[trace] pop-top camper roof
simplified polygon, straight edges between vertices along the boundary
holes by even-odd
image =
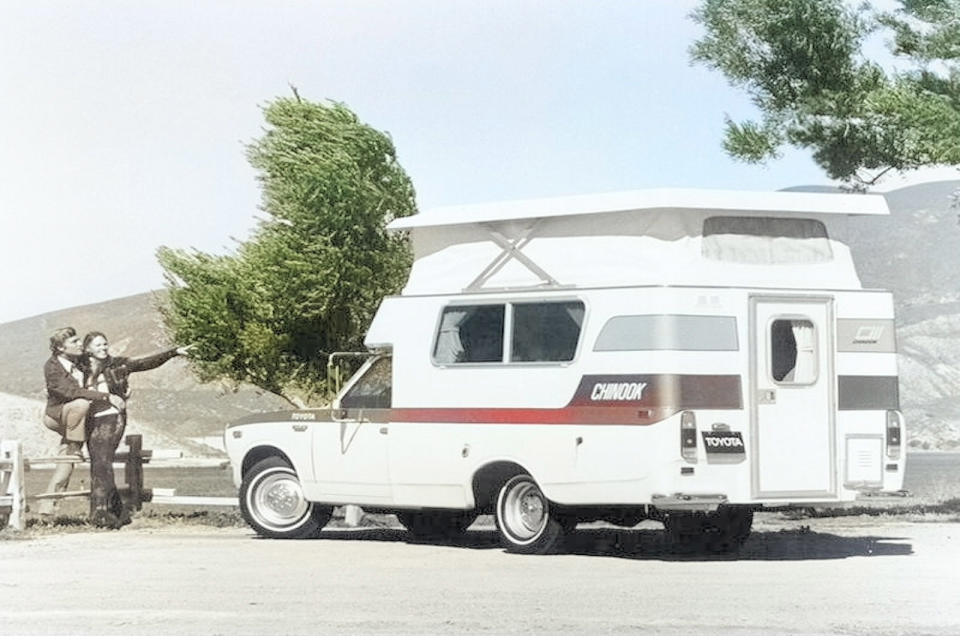
[[[885,199],[880,195],[673,189],[648,190],[437,208],[392,221],[388,229],[411,231],[415,261],[404,294],[447,294],[533,287],[553,288],[634,285],[683,285],[831,289],[856,289],[861,288],[844,237],[847,215],[889,215]]]

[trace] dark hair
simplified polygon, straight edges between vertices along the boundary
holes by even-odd
[[[106,340],[108,340],[107,336],[103,333],[99,331],[91,331],[86,334],[83,339],[83,349],[86,350],[90,342],[97,337],[102,337]]]
[[[49,346],[52,353],[57,354],[63,349],[64,342],[70,338],[76,336],[76,330],[72,327],[58,328],[50,337],[50,342]]]

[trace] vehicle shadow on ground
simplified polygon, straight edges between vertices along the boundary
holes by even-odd
[[[753,532],[739,552],[719,555],[705,554],[678,554],[662,531],[646,529],[588,528],[576,530],[568,536],[558,553],[642,560],[685,561],[817,560],[857,557],[902,556],[913,554],[913,548],[905,537],[865,536],[847,537],[805,529]],[[320,540],[335,540],[397,542],[475,549],[501,549],[498,534],[492,530],[480,529],[472,530],[454,540],[433,540],[417,539],[402,529],[374,528],[357,530],[326,530],[320,534]]]
[[[678,554],[663,532],[655,530],[627,530],[602,528],[579,530],[568,536],[564,547],[567,554],[674,561],[734,560],[738,561],[761,560],[818,560],[857,557],[900,556],[913,554],[912,543],[900,543],[907,538],[901,537],[863,536],[849,537],[806,530],[754,531],[739,551],[727,554]]]

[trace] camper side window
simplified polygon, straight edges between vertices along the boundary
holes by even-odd
[[[340,407],[353,409],[360,408],[372,409],[379,408],[390,408],[392,395],[392,358],[384,357],[375,361],[364,374],[349,390],[340,400]]]
[[[818,364],[815,343],[815,327],[809,319],[778,319],[771,322],[769,332],[769,370],[774,381],[780,384],[794,384],[807,385],[816,383],[818,375]]]
[[[501,304],[495,305],[467,305],[446,307],[443,311],[439,331],[434,350],[434,360],[440,364],[495,362],[502,362],[503,358],[505,305]]]
[[[513,312],[512,319],[511,362],[562,362],[574,360],[584,315],[584,303],[577,301],[571,302],[537,303],[517,303],[512,305]]]
[[[764,265],[820,263],[831,261],[833,256],[825,225],[819,220],[800,218],[740,217],[708,217],[704,222],[701,247],[702,255],[709,259],[735,263]]]
[[[481,363],[503,363],[505,356],[505,324],[511,324],[509,363],[566,362],[573,360],[576,353],[585,311],[584,303],[579,301],[556,302],[524,302],[501,304],[469,305],[457,305],[444,308],[433,352],[434,362],[438,364]]]

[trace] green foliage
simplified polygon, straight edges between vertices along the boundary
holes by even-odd
[[[238,382],[249,382],[282,396],[322,397],[327,355],[336,350],[361,350],[364,332],[382,297],[400,290],[412,260],[405,237],[388,234],[383,228],[391,219],[415,212],[414,189],[398,160],[390,137],[364,124],[344,104],[315,104],[296,97],[278,99],[263,108],[267,126],[264,135],[248,146],[247,154],[262,186],[262,208],[267,215],[248,241],[240,243],[235,254],[224,256],[161,248],[157,256],[165,271],[170,298],[163,317],[175,343],[196,343],[191,355],[197,375],[204,381],[223,378]]]
[[[744,88],[762,114],[762,122],[737,123],[727,118],[724,147],[730,155],[748,162],[762,162],[774,157],[785,143],[808,150],[829,176],[859,186],[868,185],[887,169],[909,169],[931,164],[960,164],[960,0],[901,0],[898,11],[878,14],[868,3],[855,7],[842,0],[704,0],[691,17],[704,26],[706,34],[691,47],[692,59],[722,72],[733,85]],[[888,71],[864,55],[864,41],[873,35],[891,35],[898,66],[908,62],[908,70]]]

